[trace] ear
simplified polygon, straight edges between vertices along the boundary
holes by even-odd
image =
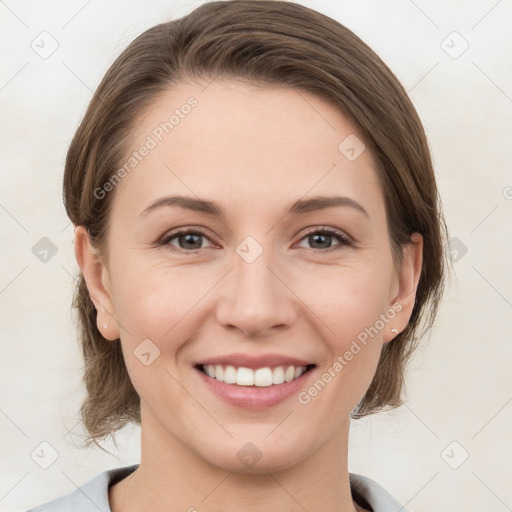
[[[423,238],[420,233],[414,232],[411,236],[411,242],[404,249],[404,253],[402,268],[394,281],[393,286],[395,291],[391,294],[392,300],[388,306],[397,312],[393,319],[389,321],[389,326],[384,335],[384,342],[389,342],[398,335],[395,333],[391,332],[391,328],[396,329],[400,333],[405,329],[410,319],[415,302],[417,289],[421,273],[423,257]]]
[[[107,267],[102,260],[97,250],[92,246],[87,229],[83,226],[76,226],[74,234],[74,243],[75,257],[83,275],[92,300],[97,311],[97,327],[103,337],[109,340],[117,340],[120,336],[118,323],[115,316],[113,303]]]

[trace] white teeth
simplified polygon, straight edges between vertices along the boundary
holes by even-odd
[[[271,369],[267,367],[268,368],[263,368],[257,369],[254,373],[254,385],[262,387],[271,386],[273,382],[273,373]]]
[[[254,371],[248,368],[239,367],[236,374],[236,381],[237,385],[250,386],[254,386]]]
[[[206,374],[215,379],[230,384],[235,384],[241,386],[250,386],[265,387],[282,384],[285,382],[289,382],[301,376],[306,370],[306,366],[281,366],[273,368],[268,367],[260,368],[255,370],[244,367],[235,367],[231,365],[224,366],[222,365],[202,365]]]
[[[294,379],[295,379],[301,376],[304,371],[304,369],[300,367],[296,367],[295,370],[294,375]]]
[[[281,384],[285,382],[284,377],[284,371],[283,367],[276,367],[273,372],[272,383],[275,384]]]
[[[224,374],[222,380],[226,383],[231,384],[235,384],[236,382],[236,373],[237,375],[236,369],[232,366],[227,366],[225,369]],[[213,378],[216,378],[216,375],[214,375]]]
[[[293,366],[289,366],[286,370],[284,374],[284,376],[285,382],[289,382],[293,380],[294,379],[295,369]]]
[[[223,380],[224,374],[224,370],[222,366],[220,365],[216,365],[215,368],[215,374],[213,375],[214,379],[216,375],[219,380]]]

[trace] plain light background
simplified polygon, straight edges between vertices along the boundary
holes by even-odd
[[[504,512],[512,509],[512,314],[512,274],[510,269],[512,237],[512,173],[510,156],[512,125],[512,1],[378,0],[298,1],[332,17],[353,30],[378,53],[393,70],[408,91],[424,123],[431,146],[439,187],[450,231],[456,276],[449,281],[435,327],[409,366],[406,404],[396,410],[353,422],[350,438],[349,470],[376,480],[412,512],[455,510]],[[119,452],[111,441],[104,445],[114,456],[95,449],[78,449],[82,431],[77,414],[84,392],[81,382],[81,361],[71,306],[73,278],[78,269],[73,252],[73,230],[62,205],[61,188],[65,152],[97,84],[116,56],[139,34],[152,25],[187,14],[200,2],[166,1],[0,1],[1,42],[0,95],[2,131],[0,209],[1,237],[0,290],[1,331],[0,462],[0,508],[6,512],[26,510],[69,492],[104,470],[139,462],[139,427],[128,426],[118,434]],[[37,243],[46,236],[55,247],[45,263],[37,257]]]

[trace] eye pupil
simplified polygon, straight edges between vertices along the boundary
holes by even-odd
[[[320,238],[324,239],[328,238],[328,242],[330,242],[332,237],[332,235],[326,234],[314,234],[309,237],[313,240],[313,245],[317,243],[318,239]],[[330,244],[327,245],[330,247]],[[320,242],[321,243],[322,243],[321,239]],[[325,239],[324,241],[325,244]]]
[[[198,247],[197,245],[197,240],[201,238],[202,235],[198,234],[186,234],[179,237],[180,242],[182,239],[186,239],[187,243],[190,242],[194,243],[195,240],[197,246],[192,248],[201,248],[201,241],[199,241]],[[185,248],[190,248],[190,246],[189,246]]]

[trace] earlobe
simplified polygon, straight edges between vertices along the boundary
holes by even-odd
[[[118,324],[116,318],[109,284],[108,271],[97,250],[92,246],[87,229],[83,226],[75,226],[74,239],[74,243],[75,257],[83,275],[92,300],[97,311],[97,327],[103,337],[109,340],[116,340],[120,336]]]
[[[393,321],[393,328],[399,332],[405,330],[411,316],[414,306],[416,297],[416,293],[421,274],[423,258],[423,236],[416,232],[411,235],[411,242],[404,249],[404,253],[403,262],[400,274],[398,277],[398,292],[391,302],[391,305],[396,304],[400,304],[400,308]],[[385,341],[391,341],[396,336],[396,332],[388,338],[385,335]]]

